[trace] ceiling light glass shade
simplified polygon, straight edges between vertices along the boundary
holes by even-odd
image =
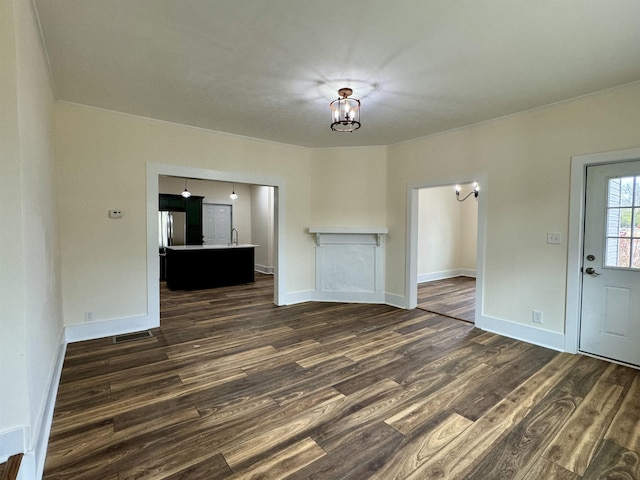
[[[185,178],[185,188],[183,192],[181,193],[182,197],[187,198],[189,198],[191,195],[187,188],[187,181]]]
[[[348,97],[353,93],[351,88],[341,88],[338,92],[341,97],[330,103],[332,119],[331,130],[341,132],[351,132],[356,130],[361,127],[360,118],[360,100]]]
[[[238,196],[235,192],[235,183],[233,186],[232,192],[229,196],[229,197],[231,200],[235,200],[239,197]]]

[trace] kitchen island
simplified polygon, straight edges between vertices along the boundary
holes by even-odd
[[[167,287],[172,290],[187,290],[220,287],[254,282],[254,265],[255,249],[258,245],[245,244],[233,245],[191,245],[166,247],[166,277]]]

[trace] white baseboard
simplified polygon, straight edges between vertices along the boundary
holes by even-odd
[[[56,357],[49,376],[46,398],[43,403],[42,411],[40,412],[33,428],[34,435],[32,448],[28,447],[32,444],[31,429],[27,427],[21,427],[6,431],[0,433],[0,462],[6,461],[9,456],[24,453],[18,473],[18,480],[33,480],[42,478],[48,443],[55,405],[66,349],[66,344],[61,336]]]
[[[313,290],[304,291],[289,293],[284,295],[284,301],[283,305],[289,305],[312,301],[327,302],[364,303],[387,304],[394,307],[405,309],[407,308],[404,296],[385,293],[365,292],[321,292]]]
[[[83,323],[81,324],[69,325],[65,327],[65,342],[70,343],[123,334],[145,330],[159,326],[160,325],[150,325],[147,314],[139,316]]]
[[[386,293],[385,296],[385,302],[386,304],[397,308],[406,309],[408,308],[407,301],[406,297],[404,296],[394,294]]]
[[[314,291],[312,301],[327,302],[361,303],[367,303],[376,304],[385,303],[385,296],[383,292],[354,292],[332,291]]]
[[[25,439],[27,436],[25,427],[16,427],[6,430],[0,431],[0,463],[6,462],[9,457],[24,452],[25,450]]]
[[[563,352],[565,343],[564,334],[559,333],[509,321],[492,317],[481,315],[476,325],[480,329],[536,345]]]
[[[274,273],[275,268],[272,266],[268,266],[257,264],[254,265],[254,270],[261,273],[266,274],[273,275]]]
[[[307,302],[312,300],[313,294],[316,292],[312,290],[307,290],[303,291],[288,293],[283,294],[283,305],[289,305]]]
[[[417,280],[418,283],[422,283],[451,278],[459,276],[476,277],[476,271],[468,269],[452,269],[454,270],[449,270],[429,273],[419,274]]]
[[[33,471],[37,475],[33,478],[41,478],[43,473],[47,449],[59,384],[65,356],[67,343],[61,339],[56,358],[56,362],[51,374],[49,381],[47,397],[44,406],[34,443],[34,452],[27,452],[31,455],[23,457],[23,462],[20,469],[22,471],[24,465],[25,472]]]

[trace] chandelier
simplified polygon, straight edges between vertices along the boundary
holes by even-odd
[[[352,88],[341,88],[338,92],[340,97],[330,103],[332,117],[331,130],[341,132],[351,132],[356,130],[361,127],[360,118],[360,100],[353,98],[349,98],[353,93]]]

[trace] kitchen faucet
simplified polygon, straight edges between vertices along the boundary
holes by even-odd
[[[239,234],[237,228],[233,227],[231,231],[231,244],[235,244],[237,247],[238,243],[238,236]],[[234,238],[234,231],[235,233],[235,241]]]

